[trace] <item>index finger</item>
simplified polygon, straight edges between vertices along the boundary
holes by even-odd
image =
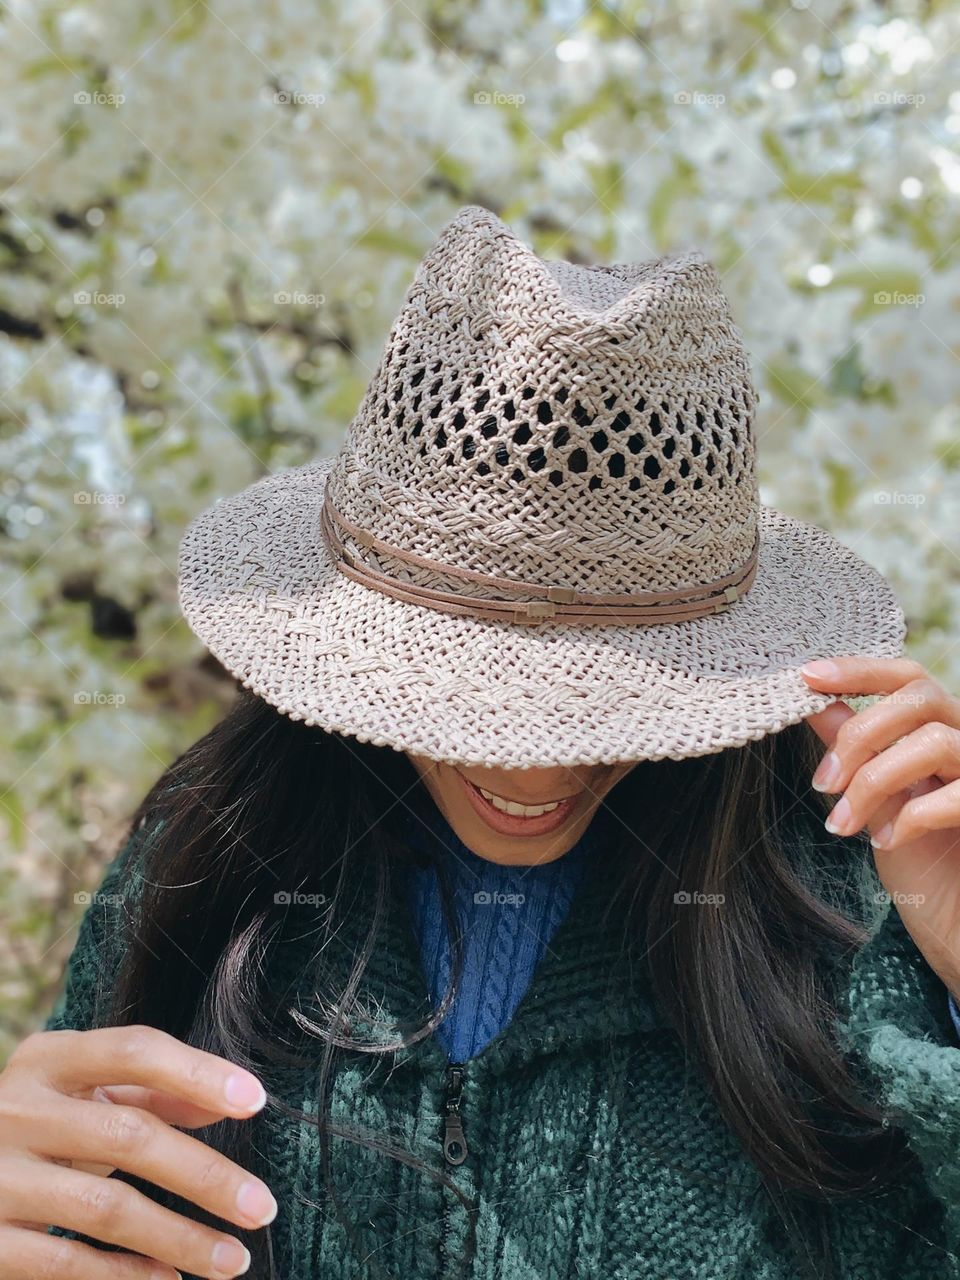
[[[927,677],[927,672],[920,662],[905,657],[888,659],[865,656],[832,657],[808,661],[800,668],[800,672],[809,682],[824,690],[829,689],[851,695],[887,694],[895,691],[910,681]]]
[[[262,1084],[254,1074],[222,1057],[185,1044],[170,1034],[149,1026],[135,1025],[82,1031],[55,1031],[47,1034],[72,1038],[67,1052],[57,1057],[52,1068],[46,1068],[48,1079],[65,1093],[112,1085],[137,1085],[158,1089],[222,1116],[246,1117],[256,1113],[266,1103],[266,1093]]]

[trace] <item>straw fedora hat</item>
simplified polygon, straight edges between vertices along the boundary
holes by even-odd
[[[880,573],[826,531],[760,503],[755,470],[754,393],[747,354],[713,265],[696,249],[641,262],[590,266],[542,259],[492,212],[469,205],[448,222],[415,273],[361,403],[337,455],[269,476],[198,515],[185,531],[180,551],[180,604],[191,628],[234,677],[285,715],[361,740],[456,764],[522,768],[696,756],[743,744],[784,728],[836,699],[810,689],[797,669],[812,657],[850,654],[899,655],[907,626],[893,589]]]

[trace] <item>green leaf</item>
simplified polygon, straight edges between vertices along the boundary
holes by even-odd
[[[171,269],[169,256],[157,248],[155,260],[149,271],[150,285],[156,285],[172,283],[176,278]]]
[[[528,203],[522,199],[518,199],[509,203],[499,211],[499,215],[508,225],[513,224],[518,224],[526,217],[528,210]]]
[[[598,203],[609,213],[615,213],[622,207],[624,192],[622,165],[618,161],[608,160],[587,165],[587,171],[590,177],[593,192]]]
[[[443,178],[459,193],[465,192],[469,189],[471,181],[471,171],[469,166],[448,152],[440,155],[434,161],[433,170]]]
[[[24,848],[26,831],[26,824],[22,802],[16,792],[11,789],[0,794],[0,815],[6,823],[11,844],[18,852]]]
[[[765,365],[771,391],[785,404],[791,408],[799,408],[805,414],[824,402],[826,395],[815,377],[800,367],[784,361],[775,361]]]
[[[798,202],[807,203],[832,203],[839,192],[861,190],[862,178],[854,171],[828,171],[819,175],[804,172],[796,167],[782,139],[769,127],[761,132],[761,145],[781,180],[785,192]]]
[[[615,40],[623,39],[625,32],[624,22],[619,13],[611,12],[609,8],[600,5],[591,5],[579,24],[578,29],[588,35],[596,36],[598,39]]]
[[[793,52],[789,43],[780,32],[778,25],[781,19],[781,13],[771,10],[764,12],[742,8],[737,11],[736,18],[748,31],[752,30],[757,33],[757,38],[749,42],[748,46],[739,57],[738,70],[744,70],[747,64],[748,56],[762,43],[773,52],[785,59]],[[748,58],[751,63],[754,58]]]
[[[181,10],[180,15],[168,29],[165,36],[177,42],[187,41],[199,31],[206,22],[208,16],[206,0],[175,0],[174,8]]]
[[[956,236],[944,231],[936,218],[932,216],[924,203],[913,213],[901,214],[902,223],[909,229],[912,243],[933,258],[938,259],[943,242],[955,244]]]
[[[852,287],[861,289],[866,295],[881,292],[907,294],[919,294],[922,290],[922,281],[920,275],[913,269],[890,264],[873,268],[866,266],[851,266],[837,270],[828,284],[824,285],[825,289],[848,288]]]
[[[611,258],[615,251],[618,240],[616,228],[611,224],[607,228],[596,240],[595,245],[595,251],[598,258],[604,260]]]
[[[773,129],[763,129],[761,136],[761,142],[763,150],[773,163],[781,177],[793,172],[793,165],[785,146]]]
[[[61,74],[65,69],[86,80],[89,69],[81,60],[64,57],[56,56],[47,58],[42,58],[27,64],[18,71],[19,77],[26,80],[35,80],[51,74]]]
[[[370,228],[359,237],[357,243],[363,247],[370,248],[403,255],[419,261],[422,255],[420,246],[380,225]]]
[[[346,421],[353,417],[366,386],[364,379],[352,374],[345,374],[338,383],[323,399],[325,412],[338,421]]]
[[[670,242],[669,225],[672,211],[676,203],[683,198],[695,196],[699,193],[699,184],[694,167],[680,156],[674,160],[674,171],[660,182],[653,194],[648,209],[648,220],[656,246],[662,251],[668,248]]]
[[[548,136],[548,143],[553,148],[561,147],[566,134],[580,127],[605,112],[607,105],[601,92],[592,97],[576,104],[558,116]]]
[[[863,374],[860,364],[858,347],[856,345],[847,351],[833,366],[830,378],[830,390],[835,394],[859,399],[862,389]]]
[[[953,624],[953,613],[949,603],[942,598],[927,606],[926,610],[922,615],[919,622],[919,626],[922,632],[934,629],[949,632]]]
[[[834,513],[839,516],[844,516],[857,491],[856,481],[852,469],[833,459],[826,459],[823,465],[830,482],[830,501]]]
[[[721,277],[730,269],[739,262],[743,254],[743,248],[730,229],[726,228],[719,231],[712,242],[713,260]]]
[[[261,398],[258,394],[242,389],[236,389],[227,396],[226,403],[230,422],[241,438],[248,442],[263,436],[264,432],[263,406]]]
[[[938,451],[938,460],[945,469],[950,470],[955,470],[960,469],[960,438],[947,443],[944,448]]]
[[[838,192],[847,191],[859,191],[863,185],[861,176],[852,172],[829,172],[822,175],[811,175],[796,171],[784,180],[784,187],[788,194],[800,203],[820,203],[833,204]]]
[[[527,145],[533,136],[532,131],[522,111],[513,109],[506,114],[505,119],[508,131],[514,143],[519,147]]]
[[[67,124],[63,130],[61,137],[64,147],[64,152],[67,157],[74,155],[81,145],[90,135],[89,126],[86,121],[75,116]]]
[[[168,444],[164,442],[162,448],[165,461],[169,463],[194,454],[196,450],[196,440],[190,436],[182,440]]]
[[[374,78],[369,71],[355,68],[342,70],[339,80],[339,86],[357,93],[363,112],[372,114],[376,106],[376,90]]]

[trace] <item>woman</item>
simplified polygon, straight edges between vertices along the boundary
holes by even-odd
[[[823,531],[759,504],[749,364],[713,268],[698,252],[603,268],[542,261],[490,212],[469,207],[447,226],[416,274],[344,445],[335,458],[269,478],[197,518],[182,543],[180,597],[189,624],[246,688],[227,718],[172,766],[143,803],[83,922],[59,1009],[0,1075],[0,1277],[129,1277],[537,1277],[916,1277],[960,1274],[960,1044],[950,1016],[960,985],[959,702],[901,652],[905,618],[884,578]],[[855,712],[841,695],[880,695]]]

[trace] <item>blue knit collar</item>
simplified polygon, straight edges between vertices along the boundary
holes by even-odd
[[[440,874],[450,887],[454,911],[460,922],[463,965],[461,983],[447,1018],[434,1032],[451,1061],[473,1060],[508,1025],[591,868],[591,859],[598,842],[596,834],[579,840],[568,852],[549,861],[531,865],[500,864],[476,853],[463,843],[446,820],[431,815],[427,823],[407,822],[412,846],[425,855],[426,864],[409,867],[407,889],[411,922],[416,933],[426,981],[436,1007],[452,977],[453,952],[448,920],[444,919]],[[499,910],[491,911],[491,903],[510,904]]]
[[[591,867],[509,1023],[472,1062],[495,1074],[544,1053],[576,1051],[577,1045],[666,1026],[649,993],[643,965],[628,943],[626,908],[621,894],[623,871],[615,827],[605,821],[590,825],[590,838],[583,846]],[[381,901],[384,915],[363,976],[362,1004],[377,1011],[376,1027],[355,1027],[360,1038],[372,1035],[384,1043],[393,1041],[395,1034],[382,1029],[397,1025],[409,1031],[424,1024],[433,1009],[421,961],[419,943],[410,918],[405,875],[389,872],[386,883],[379,881],[373,863],[364,866],[353,885],[353,901],[337,930],[337,955],[331,962],[346,965],[344,976],[368,937],[371,904]],[[394,1052],[395,1069],[426,1056],[440,1072],[447,1067],[446,1055],[432,1036]],[[427,825],[443,839],[445,822],[431,815]]]

